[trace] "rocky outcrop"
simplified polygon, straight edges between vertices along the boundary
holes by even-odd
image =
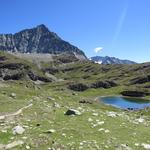
[[[33,81],[37,81],[37,80],[45,82],[52,82],[52,79],[47,77],[44,74],[43,76],[38,74],[37,75],[31,71],[33,68],[27,64],[25,63],[19,62],[11,62],[11,59],[8,61],[7,62],[7,57],[3,56],[0,56],[4,61],[2,62],[0,62],[0,79],[2,79],[6,81],[9,80],[14,80],[29,79],[29,78]],[[14,61],[14,59],[12,59],[12,61]]]
[[[52,68],[47,68],[43,70],[43,71],[48,73],[54,75],[60,71],[56,68],[54,68],[50,67]]]
[[[148,82],[150,82],[150,75],[149,75],[142,77],[138,77],[133,79],[130,81],[132,85],[133,84],[142,84]]]
[[[127,90],[120,93],[124,96],[137,97],[143,97],[147,95],[149,95],[149,93],[142,91],[127,91]]]
[[[94,88],[107,88],[105,89],[109,88],[117,86],[117,85],[118,84],[113,81],[99,81],[97,82],[96,82],[90,85],[92,86],[89,87]]]
[[[29,71],[28,75],[31,80],[33,81],[37,81],[37,80],[45,82],[51,82],[53,81],[49,78],[42,76],[36,75],[34,72],[30,71]]]
[[[93,83],[89,85],[81,83],[71,84],[68,86],[68,88],[74,91],[84,91],[88,89],[89,88],[96,88],[94,89],[99,88],[106,88],[104,89],[111,88],[119,85],[113,81],[99,81],[94,83]]]
[[[24,77],[24,73],[22,72],[20,73],[13,74],[7,75],[6,74],[3,78],[3,80],[19,80]]]
[[[15,34],[1,34],[0,37],[0,50],[12,52],[29,53],[44,53],[57,54],[64,53],[73,54],[80,57],[81,58],[85,59],[86,58],[85,54],[81,50],[67,42],[61,39],[56,33],[52,32],[51,33],[45,25],[40,25],[35,28],[30,29],[26,29],[22,31]]]
[[[9,62],[5,61],[7,62],[1,62],[0,65],[0,78],[2,78],[4,80],[19,80],[23,78],[24,76],[25,78],[25,73],[27,69],[28,71],[29,67],[29,66],[25,64],[19,63],[13,63]]]
[[[21,63],[5,63],[7,64],[3,63],[0,63],[0,69],[9,69],[13,70],[20,69],[27,69],[30,67],[26,65]]]
[[[82,83],[76,83],[78,84],[73,84],[69,85],[69,87],[68,88],[74,91],[84,91],[88,89],[89,87],[86,85]]]

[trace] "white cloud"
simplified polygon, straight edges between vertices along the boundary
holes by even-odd
[[[95,53],[97,53],[103,50],[103,48],[102,47],[98,47],[94,49]]]

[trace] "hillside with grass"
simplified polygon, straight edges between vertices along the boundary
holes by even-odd
[[[70,57],[64,57],[64,55],[56,55],[49,61],[37,61],[35,64],[30,57],[29,59],[21,57],[21,58],[4,52],[0,52],[0,149],[23,150],[29,149],[34,150],[85,150],[130,150],[143,150],[148,149],[150,141],[149,139],[150,135],[149,129],[150,125],[150,109],[148,108],[141,110],[132,111],[120,109],[100,103],[100,96],[119,95],[124,91],[137,91],[143,92],[143,97],[149,99],[150,76],[150,63],[127,65],[100,65],[86,60],[82,61],[78,60],[74,60]]]

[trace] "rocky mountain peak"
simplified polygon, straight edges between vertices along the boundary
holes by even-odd
[[[83,51],[67,42],[61,39],[56,33],[52,32],[43,24],[42,24],[30,29],[26,29],[14,34],[0,34],[0,50],[12,52],[27,53],[40,53],[59,54],[66,53],[75,55],[80,57],[86,59],[86,57]]]
[[[39,29],[44,30],[48,30],[48,28],[43,24],[38,25],[36,28]]]
[[[94,61],[95,63],[104,64],[135,64],[136,62],[129,60],[122,60],[118,58],[106,56],[105,57],[99,56],[93,56],[95,57],[91,57],[90,60]]]

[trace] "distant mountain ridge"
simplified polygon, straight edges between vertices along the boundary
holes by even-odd
[[[136,62],[128,60],[122,60],[118,58],[106,56],[105,57],[99,56],[93,56],[95,57],[91,57],[90,60],[94,61],[95,63],[104,64],[136,64]]]
[[[86,58],[86,57],[83,51],[72,45],[70,43],[63,40],[55,33],[50,31],[49,30],[46,26],[43,24],[31,29],[26,29],[14,34],[0,34],[0,50],[11,52],[28,53],[41,53],[58,54],[65,53],[69,54],[73,54],[82,58]]]

